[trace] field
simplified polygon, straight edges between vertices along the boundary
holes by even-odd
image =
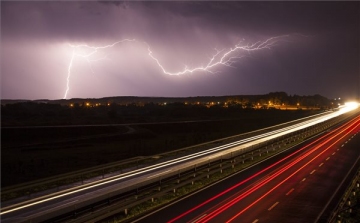
[[[4,187],[86,168],[139,156],[149,156],[217,139],[258,129],[315,114],[319,111],[304,111],[300,110],[294,111],[272,110],[252,110],[239,112],[235,115],[227,116],[223,114],[212,120],[194,120],[190,122],[173,120],[169,123],[120,124],[116,125],[71,126],[54,127],[2,128],[2,187]]]

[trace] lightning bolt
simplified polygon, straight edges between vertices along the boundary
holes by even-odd
[[[113,47],[118,44],[121,43],[126,42],[130,42],[137,41],[134,39],[125,39],[113,43],[113,44],[98,47],[90,46],[86,44],[76,45],[69,44],[70,47],[73,48],[71,59],[68,68],[68,72],[66,85],[66,89],[63,100],[64,98],[65,100],[70,89],[70,85],[71,69],[73,65],[73,63],[76,57],[78,57],[85,58],[90,65],[90,67],[93,73],[95,73],[94,72],[91,66],[91,62],[101,60],[106,58],[91,59],[89,59],[99,51],[99,50]],[[81,49],[82,48],[90,49],[90,52],[86,53],[79,53],[78,54],[77,49]]]
[[[76,57],[84,58],[90,65],[90,69],[94,72],[91,66],[91,62],[101,60],[106,58],[91,59],[95,54],[104,49],[113,47],[118,44],[126,42],[134,42],[142,44],[146,46],[148,52],[148,56],[155,62],[164,74],[171,75],[182,75],[188,73],[193,73],[199,71],[203,71],[213,73],[212,69],[217,66],[235,67],[232,65],[244,56],[239,54],[242,52],[248,52],[261,50],[266,49],[270,49],[275,46],[278,42],[283,41],[290,36],[288,35],[282,35],[280,36],[272,37],[267,39],[263,41],[258,41],[252,44],[248,44],[242,45],[242,41],[234,46],[235,47],[225,50],[226,49],[219,50],[215,49],[216,53],[210,58],[208,63],[204,66],[199,66],[191,69],[186,66],[183,70],[176,72],[168,72],[165,68],[160,62],[154,55],[148,43],[134,39],[124,39],[113,43],[109,45],[101,46],[92,46],[85,44],[76,45],[68,44],[73,49],[71,59],[68,68],[67,78],[66,85],[66,90],[64,95],[64,99],[66,99],[70,89],[70,85],[71,69],[73,65],[74,61]],[[85,53],[81,53],[77,52],[82,48],[86,49],[91,51]]]

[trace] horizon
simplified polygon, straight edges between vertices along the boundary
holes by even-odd
[[[240,95],[242,94],[234,95],[216,95],[218,96],[210,95],[204,95],[192,96],[174,97],[168,96],[170,97],[162,96],[134,96],[130,95],[120,96],[108,96],[96,98],[71,98],[63,99],[65,98],[53,99],[47,99],[43,98],[35,99],[0,99],[2,101],[10,100],[11,101],[18,101],[16,100],[22,101],[20,100],[27,101],[39,101],[43,100],[54,101],[58,101],[65,100],[63,101],[78,100],[84,100],[89,99],[87,100],[96,99],[117,98],[125,97],[140,98],[179,98],[179,99],[184,98],[188,98],[209,97],[224,97],[249,96],[265,96],[274,93],[283,93],[288,94],[286,95],[290,97],[293,96],[306,97],[319,96],[324,97],[327,99],[331,100],[334,98],[330,98],[320,94],[307,95],[293,94],[289,94],[286,92],[279,91],[277,92],[269,92],[265,94],[252,94],[244,95],[246,94]]]

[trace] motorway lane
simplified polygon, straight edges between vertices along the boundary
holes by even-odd
[[[194,203],[200,204],[213,196],[237,183],[242,180],[252,175],[262,168],[269,164],[268,160],[256,168],[252,168],[224,181],[198,193],[171,206],[145,218],[140,220],[142,222],[159,222],[159,218],[164,220],[160,222],[166,222],[183,213],[190,208],[195,206]],[[296,190],[294,185],[300,184],[304,185],[308,182],[307,175],[315,176],[317,173],[316,167],[320,168],[326,165],[325,164],[311,162],[302,171],[296,174],[287,181],[255,206],[244,212],[241,216],[241,221],[235,218],[235,222],[251,222],[259,220],[259,216],[264,216],[264,214],[257,213],[257,210],[266,210],[268,212],[276,209],[284,203],[276,200],[278,195],[295,194],[300,190],[301,186]],[[215,210],[225,204],[236,196],[254,188],[259,181],[272,174],[279,171],[280,167],[278,167],[270,172],[265,172],[256,178],[245,183],[236,189],[229,192],[219,198],[215,199],[174,222],[191,222],[197,219],[205,219],[211,216],[211,211]],[[239,202],[230,207],[217,216],[211,219],[212,222],[224,222],[229,219],[241,210],[247,207],[252,202],[260,197],[279,182],[274,179],[263,187],[245,197]],[[302,160],[284,173],[290,174],[311,160],[315,156],[323,152],[322,148],[318,148],[311,156],[307,156]],[[334,160],[336,153],[331,146],[328,150],[319,156],[316,160],[322,159],[329,163],[330,161]],[[305,205],[309,210],[315,213],[320,213],[312,205],[317,203],[313,201],[319,199],[315,196],[311,194],[309,204]],[[349,159],[359,157],[358,150],[352,150],[354,153],[346,153],[346,157],[342,161],[350,164]],[[336,185],[338,182],[331,181],[336,177],[332,178],[326,177],[327,180],[320,181],[328,186],[332,183]],[[337,168],[340,179],[344,169]],[[270,218],[262,222],[274,222]],[[304,220],[297,222],[308,222],[310,221]],[[322,194],[315,191],[315,195]],[[293,219],[300,219],[296,215]],[[343,133],[338,136],[341,137],[345,134]],[[278,177],[281,181],[284,177]],[[319,184],[313,186],[319,188]],[[290,159],[288,163],[295,159]],[[285,215],[280,213],[280,217]],[[317,147],[314,144],[312,148]],[[345,168],[346,164],[341,166]],[[302,155],[302,152],[297,155]],[[283,153],[282,157],[286,156]]]
[[[327,191],[327,194],[332,194],[335,189],[345,170],[342,168],[337,170],[337,174],[338,178],[328,178],[328,183],[321,188],[320,192],[314,190],[310,187],[306,189],[313,192],[306,203],[302,203],[306,197],[302,197],[300,205],[306,206],[306,210],[299,208],[294,208],[287,211],[295,216],[290,219],[281,211],[277,216],[273,217],[266,215],[276,209],[280,209],[281,200],[284,195],[294,188],[295,192],[297,184],[304,184],[308,182],[311,177],[315,174],[317,168],[323,163],[321,167],[330,167],[330,171],[334,171],[327,163],[336,153],[336,145],[341,146],[341,141],[346,141],[343,139],[337,143],[335,142],[344,137],[350,137],[347,130],[336,136],[332,136],[323,143],[314,145],[309,149],[314,149],[314,152],[306,156],[299,162],[287,169],[281,174],[265,184],[265,185],[242,199],[232,200],[230,205],[226,204],[216,210],[216,216],[213,211],[209,211],[205,212],[206,216],[198,222],[252,222],[264,218],[263,222],[314,222],[322,207],[326,205],[329,197],[320,196],[322,191]],[[357,157],[350,153],[346,161],[351,164],[355,162],[359,154],[357,150]],[[336,180],[332,185],[336,187],[330,187],[330,181]],[[360,123],[359,120],[356,125],[359,129]],[[278,173],[282,168],[275,171]],[[287,164],[283,166],[289,166]]]
[[[346,139],[353,137],[347,144],[341,147],[345,140],[334,145],[325,155],[320,157],[311,165],[307,168],[303,169],[303,173],[296,176],[286,185],[274,191],[272,195],[259,205],[248,210],[243,216],[238,217],[245,222],[252,222],[256,220],[259,222],[292,222],[296,223],[307,222],[317,222],[320,216],[319,215],[336,191],[340,183],[352,167],[355,162],[355,170],[359,165],[360,152],[359,148],[360,142],[360,134],[354,135],[360,128],[358,127],[356,131],[351,133]],[[268,209],[277,202],[279,202],[276,206],[269,211]],[[238,218],[233,221],[238,223]],[[329,209],[334,209],[334,206]]]

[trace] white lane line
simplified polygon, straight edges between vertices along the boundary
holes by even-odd
[[[309,174],[313,174],[316,170],[314,170]]]
[[[322,163],[318,166],[320,167],[325,163]]]
[[[329,160],[331,158],[329,157],[325,160]]]
[[[294,188],[291,189],[291,190],[286,193],[286,195],[288,195],[294,191]]]
[[[208,214],[205,214],[201,215],[201,216],[197,218],[193,221],[190,223],[194,223],[206,216]]]
[[[306,180],[306,178],[303,178],[302,182]]]
[[[335,153],[332,153],[333,156],[336,152],[333,152]]]
[[[344,145],[343,143],[341,147],[345,146]]]
[[[252,222],[252,223],[256,223],[260,220],[257,219]]]
[[[269,211],[273,209],[279,202],[277,202],[273,204],[268,210]]]

